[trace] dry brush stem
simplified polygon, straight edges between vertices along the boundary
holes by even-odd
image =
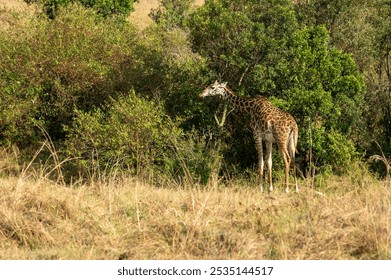
[[[386,169],[386,179],[389,183],[390,181],[391,177],[391,160],[387,159],[387,158],[383,152],[383,151],[380,145],[377,141],[373,141],[376,143],[380,150],[382,155],[374,155],[369,158],[370,162],[376,161],[380,161],[381,162],[385,165]]]

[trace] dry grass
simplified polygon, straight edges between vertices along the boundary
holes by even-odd
[[[65,187],[43,180],[10,175],[0,178],[0,258],[5,259],[391,259],[391,189],[383,182],[364,176],[335,177],[322,182],[321,191],[306,187],[304,181],[300,194],[286,194],[278,190],[272,193],[259,193],[257,188],[233,183],[226,185],[212,183],[207,187],[191,188],[183,186],[159,188],[132,178],[109,177],[101,182]]]
[[[135,11],[130,15],[129,20],[137,25],[142,28],[144,28],[151,24],[153,22],[149,15],[152,9],[156,9],[159,5],[159,0],[139,0],[139,2],[135,3],[134,6]]]
[[[149,15],[152,9],[156,9],[159,5],[160,1],[158,0],[139,0],[138,2],[134,4],[135,11],[131,14],[129,18],[131,22],[135,23],[137,25],[141,28],[145,28],[153,22]],[[195,0],[194,3],[197,6],[201,6],[204,2],[204,0]]]
[[[28,5],[22,0],[0,0],[0,8],[4,8],[4,7],[9,9],[18,10],[23,10],[28,9]]]
[[[37,13],[38,9],[37,5],[30,5],[26,4],[23,0],[0,0],[0,32],[4,32],[11,26],[20,26],[26,24],[30,20],[33,15]]]

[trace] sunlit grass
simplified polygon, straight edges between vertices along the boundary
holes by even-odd
[[[300,193],[285,193],[278,189],[272,193],[260,193],[256,186],[224,185],[217,183],[196,187],[182,186],[157,188],[136,178],[107,177],[103,182],[92,182],[61,187],[44,179],[12,176],[0,178],[0,259],[7,259],[389,259],[391,255],[391,195],[389,186],[383,182],[368,177],[356,182],[348,177],[328,178],[321,190],[309,188],[304,180]]]

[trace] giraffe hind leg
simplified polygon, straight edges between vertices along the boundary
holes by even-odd
[[[273,143],[269,141],[267,141],[266,144],[266,161],[268,169],[268,175],[269,187],[269,191],[273,191],[272,173],[272,147]]]
[[[288,146],[289,157],[290,156],[293,169],[293,173],[295,186],[295,191],[297,192],[299,191],[297,179],[297,173],[296,169],[295,156],[296,150],[294,138],[292,133],[290,136]]]
[[[263,152],[262,139],[261,134],[255,131],[254,132],[254,138],[258,155],[258,167],[259,175],[260,187],[260,191],[263,192],[263,181],[264,165]]]
[[[284,159],[285,175],[285,192],[288,193],[289,191],[289,175],[291,159],[287,151],[288,150],[284,150],[283,152],[282,150],[283,161]]]

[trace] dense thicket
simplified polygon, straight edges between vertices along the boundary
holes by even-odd
[[[380,146],[387,158],[391,156],[391,51],[391,0],[362,0],[354,1],[350,0],[336,1],[315,0],[317,1],[300,1],[295,7],[297,16],[305,25],[324,25],[330,34],[331,44],[345,52],[351,54],[365,79],[366,89],[362,116],[363,122],[356,128],[360,130],[362,136],[353,138],[357,148],[368,155],[381,153]]]
[[[3,147],[18,147],[27,158],[32,156],[45,138],[41,130],[47,131],[61,158],[73,158],[66,167],[71,175],[83,173],[89,168],[125,168],[137,173],[160,174],[171,178],[207,181],[212,171],[221,169],[230,171],[251,169],[256,163],[252,140],[246,117],[235,112],[229,115],[223,131],[214,121],[214,113],[221,114],[218,100],[203,102],[196,97],[201,90],[216,78],[226,81],[240,94],[245,96],[266,95],[278,106],[292,113],[300,126],[299,147],[299,165],[305,175],[310,171],[329,170],[344,172],[352,162],[380,152],[379,146],[388,158],[391,153],[391,76],[390,71],[391,29],[387,21],[390,17],[391,5],[389,0],[331,1],[316,0],[291,2],[287,0],[239,1],[211,0],[196,10],[189,0],[166,0],[151,14],[156,23],[143,30],[138,30],[131,23],[117,20],[116,12],[105,12],[95,6],[90,9],[77,4],[56,6],[56,16],[37,15],[29,21],[12,18],[13,24],[0,34],[0,140]],[[112,1],[127,4],[133,1]]]
[[[234,2],[230,1],[209,1],[192,15],[189,26],[195,50],[208,58],[209,66],[225,80],[229,81],[231,86],[246,95],[257,95],[261,94],[272,97],[273,102],[294,115],[300,128],[300,149],[303,163],[313,162],[317,166],[332,166],[335,170],[348,166],[356,153],[351,139],[358,134],[356,128],[360,120],[365,87],[363,79],[352,58],[330,45],[328,31],[322,26],[306,26],[298,22],[291,2],[287,0],[280,1],[263,1],[263,6],[257,1]]]

